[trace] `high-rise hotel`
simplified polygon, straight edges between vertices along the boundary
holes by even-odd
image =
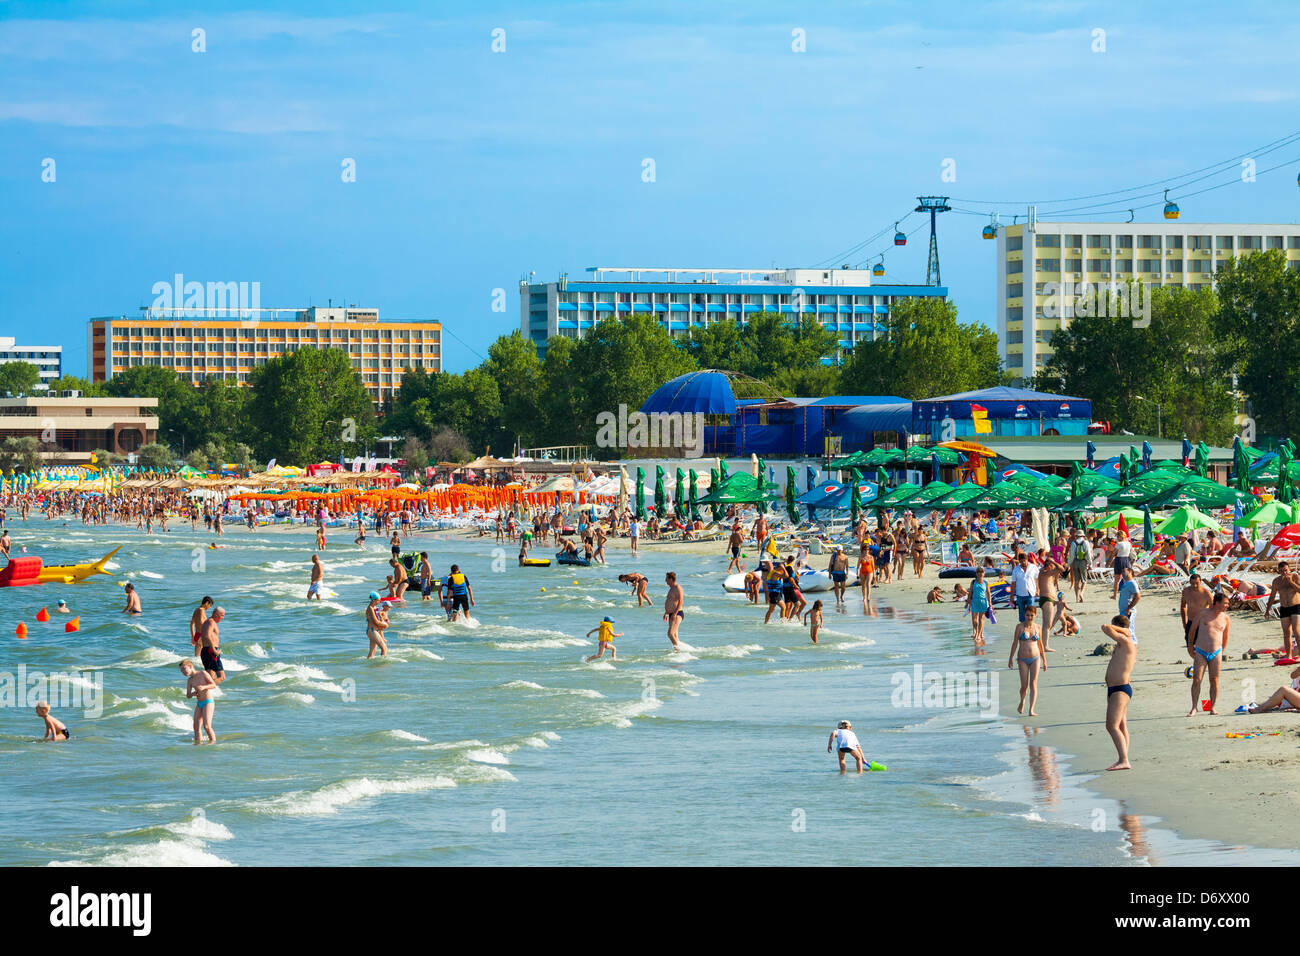
[[[1053,353],[1051,343],[1054,333],[1073,318],[1073,298],[1085,284],[1099,290],[1119,291],[1132,279],[1151,286],[1182,286],[1193,290],[1212,287],[1216,269],[1229,258],[1262,250],[1282,249],[1292,270],[1300,270],[1300,225],[1199,223],[1170,220],[1152,223],[1045,222],[1031,221],[1000,228],[997,239],[997,326],[1001,356],[1009,373],[1021,380],[1031,379]],[[1052,294],[1065,286],[1065,295]]]
[[[571,280],[566,275],[553,282],[520,281],[522,335],[532,340],[543,357],[549,337],[562,336],[578,339],[603,319],[641,313],[653,315],[674,338],[687,338],[694,331],[720,321],[744,323],[751,314],[767,312],[814,318],[837,336],[837,352],[822,359],[825,363],[837,363],[856,344],[879,336],[893,303],[907,297],[947,297],[945,287],[921,285],[873,284],[873,274],[883,275],[883,269],[710,269],[627,267],[594,267],[588,278]]]
[[[377,406],[391,400],[406,369],[422,368],[431,373],[441,371],[441,324],[433,321],[380,321],[378,309],[349,307],[314,307],[300,310],[247,309],[236,312],[250,317],[191,317],[193,309],[148,310],[139,317],[91,318],[88,331],[91,380],[101,382],[131,367],[151,365],[172,369],[196,385],[209,378],[245,385],[253,369],[273,358],[302,347],[343,348]]]

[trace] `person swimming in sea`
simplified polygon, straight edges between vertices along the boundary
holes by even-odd
[[[66,725],[51,714],[49,702],[39,701],[35,707],[36,715],[42,718],[45,728],[45,735],[42,740],[49,742],[58,742],[70,740],[70,733]]]
[[[127,603],[121,612],[134,615],[143,613],[139,596],[132,582],[127,582],[124,587],[124,592],[127,598]]]

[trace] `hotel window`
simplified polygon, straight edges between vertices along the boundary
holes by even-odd
[[[1166,248],[1171,250],[1178,249],[1182,249],[1184,244],[1182,235],[1166,236]]]
[[[1083,245],[1083,238],[1082,234],[1065,234],[1064,241],[1065,246],[1073,248],[1081,248]]]
[[[1300,260],[1290,260],[1287,265],[1289,270],[1294,271],[1300,272]]]
[[[1205,235],[1189,236],[1189,247],[1193,250],[1209,250],[1212,246],[1212,241],[1213,237]]]
[[[1137,244],[1138,248],[1151,249],[1161,249],[1161,236],[1151,234],[1139,235]]]
[[[1219,250],[1233,250],[1232,236],[1216,236],[1215,248]]]
[[[1019,298],[1023,296],[1023,283],[1018,282],[1007,285],[1007,294],[1008,298]]]
[[[1167,262],[1167,271],[1172,272],[1182,272],[1182,261],[1177,259]]]
[[[1205,260],[1194,259],[1187,262],[1187,271],[1190,273],[1202,273],[1210,271],[1210,263]]]
[[[1239,250],[1258,250],[1262,249],[1262,236],[1239,236],[1237,246]]]
[[[1267,248],[1271,250],[1274,249],[1283,249],[1284,247],[1283,236],[1269,236],[1267,242]]]
[[[1110,246],[1110,235],[1089,234],[1087,238],[1087,247],[1091,249],[1108,249]]]
[[[1050,272],[1060,272],[1060,258],[1053,259],[1040,259],[1036,260],[1035,267],[1037,271]]]
[[[1040,235],[1035,236],[1035,246],[1039,248],[1059,248],[1061,244],[1060,239],[1060,235]]]
[[[1023,261],[1018,260],[1007,263],[1007,270],[1008,274],[1015,275],[1023,273]]]
[[[1067,259],[1065,262],[1065,271],[1074,272],[1082,272],[1082,259]]]
[[[1133,235],[1120,235],[1115,238],[1115,247],[1123,249],[1128,249],[1133,248]]]
[[[1118,273],[1133,273],[1133,264],[1131,260],[1117,260],[1115,263],[1115,271]]]
[[[1159,273],[1162,271],[1161,262],[1155,259],[1145,259],[1138,262],[1138,271],[1142,273]]]
[[[1094,272],[1105,272],[1109,271],[1110,263],[1108,259],[1087,259],[1087,271]]]
[[[1023,249],[1023,237],[1019,235],[1014,236],[1009,236],[1007,239],[1007,251],[1019,251]]]
[[[1292,249],[1300,249],[1300,236],[1291,236],[1287,238],[1287,248]]]
[[[1023,318],[1023,307],[1008,307],[1007,312],[1007,317],[1008,321],[1021,321]]]

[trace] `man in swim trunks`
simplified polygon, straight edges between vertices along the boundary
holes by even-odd
[[[743,545],[744,539],[740,530],[739,521],[733,527],[728,540],[728,548],[731,554],[731,560],[727,569],[728,573],[735,569],[737,572],[742,570],[740,563],[741,546]]]
[[[404,592],[409,586],[409,580],[405,569],[400,560],[396,557],[390,559],[390,565],[393,569],[393,577],[394,587],[393,596],[402,601]]]
[[[322,592],[323,568],[317,554],[312,554],[311,559],[312,564],[311,575],[308,592],[306,597],[309,601],[313,596],[318,600],[322,600]]]
[[[208,611],[215,602],[210,596],[204,596],[192,615],[190,623],[190,634],[192,644],[197,652],[199,640],[199,631],[206,619]]]
[[[378,592],[371,591],[369,595],[369,602],[366,609],[367,635],[369,642],[369,652],[366,659],[373,659],[376,650],[380,651],[381,656],[386,656],[388,647],[383,633],[388,626],[387,612],[380,605]]]
[[[675,650],[679,648],[678,632],[679,626],[684,614],[684,591],[681,585],[677,583],[677,575],[671,571],[666,574],[665,581],[669,589],[666,598],[664,609],[664,619],[668,624],[668,636]]]
[[[1300,634],[1300,575],[1291,571],[1286,561],[1279,561],[1277,567],[1277,574],[1272,582],[1265,611],[1265,616],[1277,601],[1279,611],[1285,656],[1292,656],[1293,642]]]
[[[832,581],[833,590],[837,604],[843,604],[847,581],[847,575],[849,567],[849,560],[841,545],[835,545],[827,569]]]
[[[1193,641],[1188,649],[1193,661],[1193,673],[1191,689],[1191,708],[1186,716],[1197,714],[1202,680],[1208,669],[1210,686],[1209,692],[1210,714],[1217,714],[1216,707],[1219,685],[1219,677],[1224,651],[1228,643],[1230,624],[1227,608],[1227,595],[1216,593],[1210,608],[1199,615],[1194,624]]]
[[[1210,607],[1215,593],[1203,583],[1199,573],[1194,572],[1190,575],[1188,585],[1181,591],[1180,614],[1184,628],[1186,649],[1190,655],[1193,641],[1193,628],[1199,615]]]
[[[417,574],[422,596],[422,601],[430,601],[433,587],[433,576],[430,562],[426,551],[421,551]],[[521,550],[521,562],[526,555]]]
[[[222,683],[226,678],[220,652],[219,626],[225,615],[224,609],[218,607],[213,610],[212,615],[203,622],[198,631],[200,656],[205,671],[212,675],[215,683]]]
[[[187,679],[186,699],[195,698],[195,708],[193,718],[194,744],[201,744],[200,731],[206,732],[209,743],[215,743],[216,739],[212,724],[216,702],[211,695],[218,685],[209,672],[197,670],[191,660],[186,659],[179,662],[179,669]]]
[[[45,730],[44,741],[53,742],[65,742],[70,739],[70,733],[66,724],[51,714],[49,702],[39,700],[35,707],[35,712],[44,722]]]
[[[127,603],[122,612],[133,615],[142,613],[142,609],[140,599],[137,591],[132,583],[128,582],[123,589],[127,599]]]
[[[1137,646],[1128,628],[1128,622],[1121,614],[1113,617],[1111,623],[1100,628],[1104,635],[1117,643],[1109,659],[1106,675],[1107,693],[1106,727],[1117,750],[1117,761],[1106,769],[1111,771],[1131,769],[1129,758],[1130,739],[1127,724],[1127,710],[1133,695],[1131,676],[1137,657]]]

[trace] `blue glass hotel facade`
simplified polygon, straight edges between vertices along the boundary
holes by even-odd
[[[520,281],[522,331],[544,357],[548,338],[559,335],[578,339],[604,318],[641,313],[655,315],[673,337],[684,337],[717,321],[744,322],[748,315],[765,312],[814,317],[840,337],[837,352],[822,359],[826,364],[838,363],[857,342],[872,340],[883,333],[883,323],[897,299],[922,296],[947,297],[947,287],[919,285],[873,285],[871,270],[841,269],[772,269],[768,270],[680,269],[632,267],[592,267],[584,279],[570,279],[566,274],[551,282]]]

